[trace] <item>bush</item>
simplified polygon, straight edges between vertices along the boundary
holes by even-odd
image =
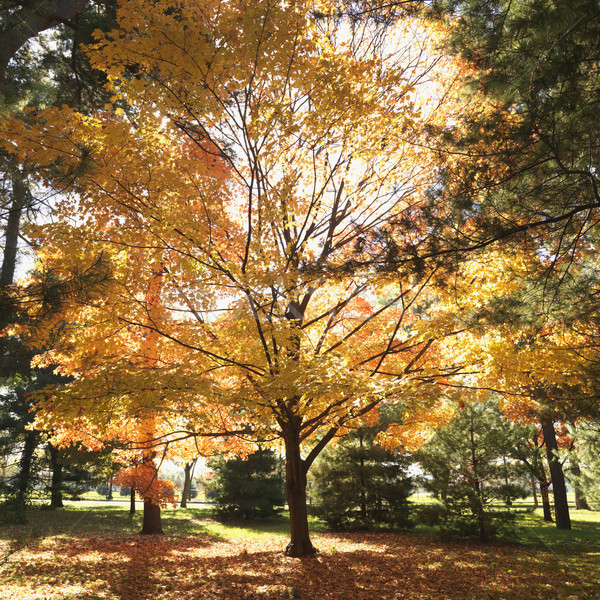
[[[447,519],[447,510],[443,503],[437,501],[433,503],[421,505],[413,509],[413,518],[416,523],[432,527],[435,526],[441,526]]]
[[[472,511],[466,509],[461,511],[457,510],[447,511],[445,519],[441,525],[440,532],[443,538],[456,539],[470,539],[477,538],[482,539],[481,532],[485,531],[485,538],[481,541],[486,541],[500,537],[511,537],[515,534],[514,525],[516,515],[507,510],[495,510],[487,509],[482,514],[482,522],[475,516]]]
[[[26,511],[29,506],[29,503],[19,503],[12,499],[8,499],[0,503],[0,524],[5,525],[22,525],[27,523]]]

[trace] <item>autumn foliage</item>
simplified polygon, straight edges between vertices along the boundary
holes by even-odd
[[[444,361],[437,342],[454,332],[452,321],[427,314],[444,268],[411,268],[412,251],[429,236],[427,187],[431,185],[437,158],[432,132],[455,110],[453,88],[458,65],[440,56],[434,45],[441,29],[414,16],[392,22],[383,30],[369,18],[358,25],[340,18],[334,2],[242,3],[126,0],[119,9],[119,29],[99,36],[88,57],[107,76],[114,103],[88,116],[65,107],[24,113],[1,123],[5,149],[36,169],[40,178],[61,191],[53,222],[30,231],[38,243],[40,264],[61,273],[102,256],[109,261],[113,284],[107,296],[85,306],[75,304],[33,335],[49,349],[36,360],[74,378],[73,383],[38,397],[38,423],[58,443],[81,441],[93,447],[111,440],[143,454],[140,465],[157,460],[159,449],[174,457],[188,439],[216,435],[230,449],[247,453],[247,439],[280,445],[286,452],[288,501],[292,517],[291,555],[312,554],[306,518],[306,472],[331,438],[387,401],[402,406],[406,415],[403,436],[408,441],[426,418],[432,425],[444,415],[438,382],[458,371],[453,361]]]

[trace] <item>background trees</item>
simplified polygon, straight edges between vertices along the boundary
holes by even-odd
[[[441,12],[453,17],[455,48],[474,66],[469,78],[475,93],[484,93],[495,101],[488,105],[488,110],[472,114],[463,130],[457,128],[457,148],[468,155],[467,161],[455,163],[457,171],[450,170],[445,181],[448,191],[477,223],[468,236],[470,244],[483,244],[520,232],[529,231],[555,258],[556,268],[578,258],[577,251],[584,251],[588,237],[594,235],[598,202],[597,169],[598,160],[597,87],[598,20],[600,16],[597,2],[588,0],[546,3],[541,1],[511,2],[452,1],[433,3]]]
[[[488,401],[471,403],[458,410],[446,426],[437,430],[431,440],[418,451],[415,458],[425,474],[424,485],[443,503],[445,527],[463,535],[472,535],[476,532],[481,540],[485,541],[496,532],[495,512],[489,510],[489,504],[492,499],[508,502],[527,495],[527,490],[517,484],[520,473],[512,458],[514,448],[522,448],[528,441],[527,428],[512,425],[502,414],[497,405],[497,399],[492,397]]]

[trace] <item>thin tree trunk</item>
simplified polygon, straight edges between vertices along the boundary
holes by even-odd
[[[130,503],[129,514],[133,516],[136,512],[135,495],[135,487],[132,485],[130,492]]]
[[[484,499],[483,494],[482,483],[479,479],[478,466],[479,462],[476,451],[476,445],[474,435],[475,428],[472,415],[471,414],[470,431],[472,470],[472,482],[475,492],[475,501],[471,503],[471,509],[474,515],[477,519],[479,531],[479,537],[482,542],[486,542],[488,538],[485,522]]]
[[[59,460],[59,450],[51,444],[48,444],[51,462],[52,475],[51,484],[51,499],[50,506],[53,508],[63,508],[64,506],[62,493],[63,467]]]
[[[542,501],[543,517],[545,522],[553,522],[552,514],[549,497],[549,489],[550,483],[545,470],[542,457],[538,453],[537,451],[534,451],[532,462],[532,472],[539,484],[540,488],[540,493]]]
[[[16,260],[18,248],[18,241],[20,230],[20,222],[27,198],[27,188],[21,173],[16,166],[11,169],[12,195],[12,202],[9,210],[5,228],[5,243],[2,266],[0,273],[0,287],[5,287],[13,283],[16,266]]]
[[[290,516],[290,541],[285,550],[285,554],[292,557],[312,556],[317,552],[310,539],[308,523],[306,489],[307,481],[305,464],[301,457],[299,437],[297,429],[290,424],[285,432],[286,466],[286,495]]]
[[[566,486],[561,464],[558,459],[558,448],[553,420],[545,418],[542,422],[543,437],[545,442],[553,489],[555,511],[556,525],[557,529],[570,530],[571,526],[567,496]]]
[[[367,517],[366,487],[365,477],[364,468],[365,470],[364,459],[363,432],[361,429],[359,432],[360,448],[360,500],[361,516],[363,523],[366,523]]]
[[[572,465],[570,471],[573,477],[570,481],[574,490],[575,495],[576,509],[579,510],[591,510],[580,483],[581,471],[577,458],[573,453],[570,461]]]
[[[12,200],[4,228],[5,245],[3,250],[2,263],[0,270],[0,298],[2,302],[0,309],[0,332],[14,319],[14,307],[9,295],[3,292],[13,284],[16,267],[16,262],[21,219],[27,198],[27,187],[22,175],[16,166],[12,164],[10,171],[12,186]],[[0,355],[4,354],[5,341],[3,336],[0,336]]]
[[[533,474],[532,473],[530,480],[531,488],[533,496],[534,503],[533,508],[535,511],[539,506],[539,504],[537,492],[537,483],[535,478]]]
[[[505,480],[506,490],[509,490],[509,484],[508,471],[506,459],[506,456],[503,455],[504,478]],[[508,491],[507,494],[505,498],[505,505],[509,507],[513,505],[510,495]]]
[[[540,493],[542,498],[543,516],[544,521],[549,522],[553,522],[550,500],[549,495],[549,490],[550,482],[547,480],[543,480],[539,479],[540,487]]]
[[[180,504],[181,508],[187,508],[187,504],[188,500],[191,500],[191,493],[193,472],[195,464],[197,459],[195,459],[191,462],[185,464],[184,469],[184,483],[181,496],[181,500]]]
[[[28,495],[31,477],[31,472],[35,450],[38,443],[38,433],[35,431],[25,431],[25,441],[19,465],[19,471],[17,477],[15,493],[15,503],[19,506],[24,506]]]

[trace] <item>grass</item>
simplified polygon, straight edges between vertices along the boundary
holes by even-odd
[[[419,528],[412,532],[330,533],[316,520],[311,523],[313,541],[320,551],[316,558],[297,560],[283,556],[289,525],[286,515],[267,521],[219,523],[210,518],[208,507],[163,510],[164,536],[139,536],[141,511],[131,518],[126,504],[107,503],[93,506],[74,504],[56,512],[37,508],[29,511],[27,524],[9,524],[0,528],[0,600],[264,600],[283,598],[338,600],[455,600],[593,600],[600,597],[600,513],[572,511],[573,531],[559,531],[552,525],[544,523],[539,512],[519,512],[516,541],[489,543],[443,541]]]

